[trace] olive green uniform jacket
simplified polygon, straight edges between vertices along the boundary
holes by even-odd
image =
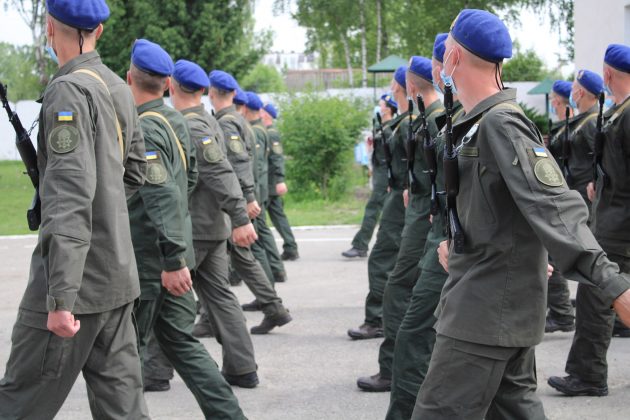
[[[189,199],[189,207],[192,219],[193,231],[193,239],[212,241],[226,240],[230,237],[232,228],[243,226],[249,223],[246,208],[246,203],[236,176],[232,167],[226,157],[227,152],[223,132],[215,118],[207,112],[202,105],[181,111],[188,123],[192,140],[196,150],[199,176],[198,182]]]
[[[269,168],[270,142],[267,131],[260,118],[250,122],[250,124],[255,136],[255,161],[254,168],[256,172],[254,177],[257,189],[257,201],[262,205],[267,203],[269,195]]]
[[[156,297],[161,289],[161,271],[175,271],[185,267],[193,270],[195,265],[194,251],[192,245],[192,223],[188,208],[188,192],[195,188],[197,176],[195,150],[191,141],[187,123],[181,113],[166,105],[161,98],[142,104],[138,108],[145,141],[147,164],[147,179],[143,187],[128,200],[131,229],[138,267],[139,276],[142,281],[142,293],[145,298]],[[156,116],[149,113],[156,113],[164,117],[168,123]]]
[[[547,249],[553,255],[556,265],[571,278],[599,287],[611,301],[630,287],[630,279],[619,271],[618,266],[608,260],[587,226],[588,210],[578,193],[568,188],[557,165],[543,146],[542,136],[517,106],[515,89],[507,89],[482,101],[454,126],[454,137],[461,140],[475,124],[479,124],[476,134],[461,149],[459,155],[460,187],[457,204],[466,242],[464,253],[456,255],[451,248],[449,259],[449,277],[444,287],[439,307],[438,334],[464,341],[494,346],[515,347],[528,347],[540,343],[544,331],[547,282]]]
[[[145,171],[144,146],[131,93],[125,83],[102,63],[97,51],[93,51],[76,57],[59,69],[45,91],[40,116],[37,157],[40,176],[39,192],[41,197],[41,223],[37,245],[32,256],[29,281],[20,308],[42,313],[55,310],[66,310],[78,314],[99,313],[119,307],[134,300],[140,293],[135,259],[133,254],[126,201],[126,194],[130,195],[143,184]],[[107,86],[91,75],[79,72],[80,68],[92,70]],[[116,117],[122,132],[122,146],[117,136]]]
[[[269,147],[270,149],[268,163],[268,180],[269,196],[277,196],[275,185],[285,182],[285,159],[283,153],[283,149],[280,137],[280,134],[275,124],[273,124],[267,127],[267,131],[269,139]]]

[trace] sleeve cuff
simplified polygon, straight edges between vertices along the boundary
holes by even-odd
[[[630,289],[630,277],[622,272],[615,277],[610,280],[603,289],[604,293],[606,293],[611,299],[611,303],[627,290]]]
[[[163,267],[164,271],[169,272],[176,271],[186,267],[186,261],[184,257],[176,257],[172,258],[169,258],[164,260]]]
[[[251,192],[245,193],[244,196],[248,204],[254,201],[256,201],[256,197],[254,192],[253,191]]]
[[[77,294],[75,293],[61,293],[56,295],[58,296],[47,295],[46,304],[47,310],[48,312],[61,311],[67,311],[72,312],[76,300]]]
[[[235,215],[230,215],[230,218],[232,225],[233,228],[244,226],[250,223],[252,221],[250,221],[246,211],[244,212],[240,212],[240,211]]]

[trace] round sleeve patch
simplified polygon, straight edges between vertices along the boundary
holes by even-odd
[[[204,145],[203,154],[204,159],[209,163],[215,163],[220,162],[223,158],[223,153],[220,148],[218,142],[210,140],[210,142]]]
[[[161,162],[153,162],[148,164],[146,178],[148,183],[155,184],[160,184],[164,183],[167,179],[167,171]]]
[[[283,152],[283,148],[281,143],[279,142],[273,142],[272,147],[272,151],[276,154],[282,154]]]
[[[69,153],[77,147],[79,142],[79,131],[74,125],[61,125],[54,128],[51,132],[48,138],[48,142],[50,149],[57,153],[62,154]]]
[[[564,180],[562,175],[558,168],[553,163],[549,158],[544,158],[537,161],[534,167],[534,173],[538,181],[545,185],[553,187],[558,187],[563,185]]]
[[[236,154],[240,154],[244,153],[245,149],[240,137],[234,136],[228,141],[228,146],[231,151]]]

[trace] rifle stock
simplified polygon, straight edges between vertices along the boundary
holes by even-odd
[[[446,209],[448,221],[447,226],[449,240],[453,242],[453,248],[454,252],[460,254],[464,252],[464,233],[460,223],[457,211],[456,199],[459,192],[459,173],[457,152],[455,150],[454,144],[452,123],[453,111],[453,96],[451,84],[446,84],[444,96],[446,112],[446,127],[445,134],[446,146],[443,161],[446,196]]]
[[[570,143],[569,132],[570,130],[569,125],[570,111],[570,107],[567,105],[565,109],[565,124],[562,143],[562,160],[563,174],[567,183],[570,185],[572,176],[569,164],[570,148]]]
[[[415,156],[417,145],[415,134],[413,131],[413,115],[414,103],[412,98],[408,96],[408,101],[409,123],[407,139],[407,161],[408,183],[408,187],[411,193],[418,193],[418,182],[414,174]]]
[[[601,178],[603,187],[607,186],[609,182],[609,179],[601,164],[603,149],[605,138],[603,130],[603,111],[605,100],[605,94],[602,92],[599,97],[599,108],[596,127],[597,129],[594,148],[593,159],[593,178],[596,183]]]
[[[394,188],[394,180],[392,168],[392,156],[390,148],[386,138],[385,137],[383,127],[382,119],[380,113],[377,113],[377,119],[379,127],[379,131],[381,135],[381,140],[383,145],[383,149],[385,156],[387,165],[387,169],[388,185],[390,188]]]
[[[430,211],[433,216],[437,215],[439,211],[439,202],[437,198],[437,187],[436,183],[437,171],[437,157],[435,141],[432,139],[428,130],[428,126],[426,118],[426,108],[421,95],[417,95],[417,101],[418,105],[420,122],[421,122],[420,129],[424,138],[423,147],[427,168],[426,172],[429,177],[431,185],[431,204]]]
[[[37,163],[37,154],[28,133],[24,128],[17,114],[9,106],[7,95],[7,87],[0,82],[0,100],[16,133],[16,147],[24,164],[29,177],[35,190],[35,194],[32,201],[31,206],[27,211],[27,221],[30,230],[35,231],[38,229],[41,221],[41,203],[38,191],[39,185],[39,173]]]

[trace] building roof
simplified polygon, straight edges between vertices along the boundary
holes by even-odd
[[[397,68],[403,65],[406,65],[408,61],[398,56],[394,55],[390,55],[381,61],[372,65],[366,70],[371,73],[386,73],[395,72]]]
[[[539,95],[548,94],[552,91],[552,87],[554,82],[554,80],[546,78],[537,85],[530,90],[528,92],[529,95]]]

